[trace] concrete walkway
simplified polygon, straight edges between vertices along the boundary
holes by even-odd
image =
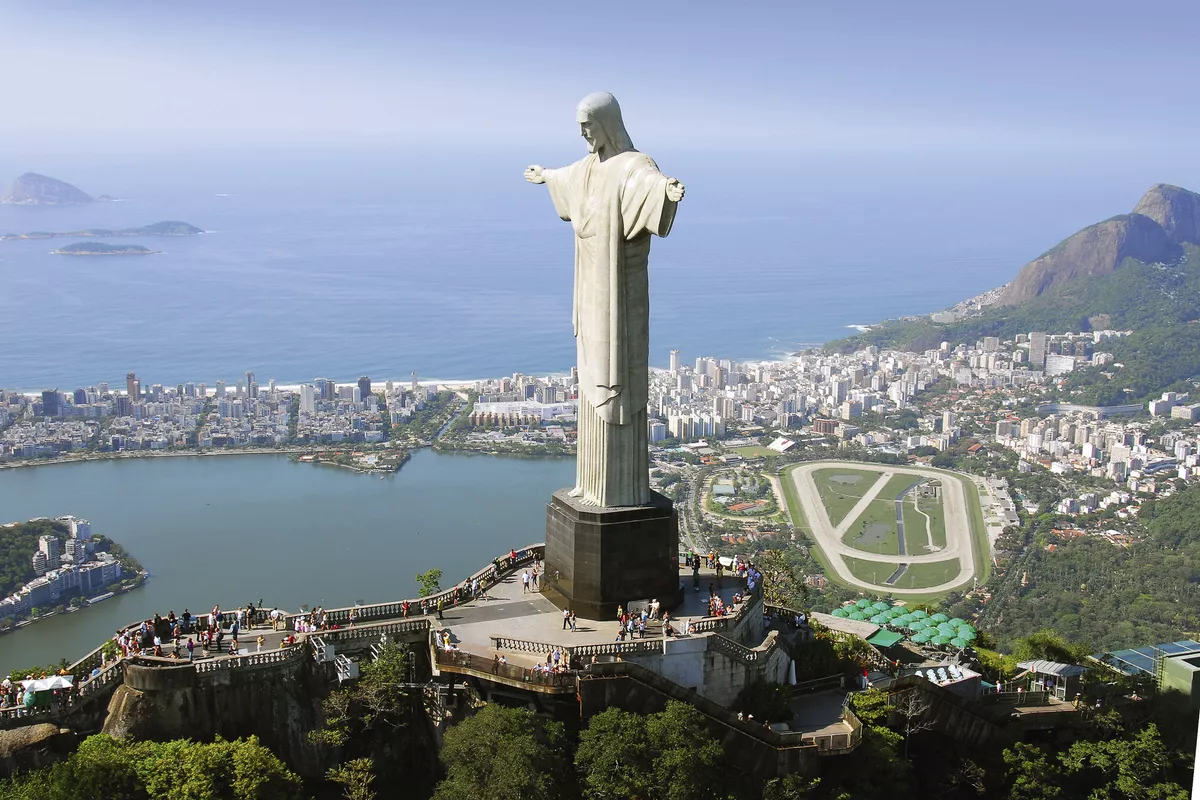
[[[436,629],[449,631],[452,642],[462,649],[481,655],[502,654],[512,663],[530,666],[545,659],[545,655],[495,650],[492,645],[492,635],[554,645],[608,644],[618,640],[619,623],[616,619],[599,621],[578,619],[576,633],[564,628],[562,611],[539,592],[524,592],[519,572],[490,588],[488,596],[444,611],[444,619],[438,620],[435,612],[428,617]],[[701,569],[700,591],[694,590],[691,569],[680,569],[680,581],[685,590],[683,606],[670,612],[670,619],[685,621],[699,619],[707,614],[708,588],[711,582],[725,603],[731,603],[734,593],[744,588],[744,581],[726,574],[719,585],[714,570]],[[661,625],[653,620],[648,626],[646,638],[661,638]]]

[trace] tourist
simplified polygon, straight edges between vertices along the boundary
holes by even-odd
[[[529,591],[530,576],[528,570],[524,570],[522,574],[523,594]]]
[[[186,647],[188,655],[188,660],[192,661],[194,657],[194,651],[195,645],[193,640],[191,636],[189,636],[186,643]]]
[[[492,670],[493,674],[498,674],[500,665],[500,657],[497,653],[494,657]]]
[[[357,616],[355,608],[351,608],[348,615],[348,624],[349,628],[354,628]]]
[[[444,619],[443,611],[444,607],[444,597],[439,597],[437,603],[437,613],[439,621]]]
[[[564,608],[562,613],[563,619],[562,630],[567,630],[569,626],[570,620],[571,615],[569,610]]]
[[[571,632],[577,632],[577,618],[575,612],[571,610],[568,620],[569,625]]]
[[[264,635],[260,634],[257,638],[256,642],[257,646],[257,652],[261,652],[266,641]]]
[[[409,602],[406,598],[402,605],[402,611],[404,619],[408,619],[410,606]]]

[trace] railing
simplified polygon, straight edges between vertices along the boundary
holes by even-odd
[[[71,689],[64,689],[51,707],[40,707],[28,708],[18,705],[0,709],[0,723],[20,719],[28,723],[42,718],[51,719],[83,704],[109,686],[123,679],[126,660],[119,660],[111,663],[100,673],[81,682]]]
[[[492,647],[496,650],[541,654],[548,654],[556,650],[573,659],[581,659],[604,655],[627,655],[641,653],[663,653],[665,638],[658,637],[643,639],[631,639],[624,642],[609,642],[597,644],[575,645],[564,645],[526,640],[500,636],[490,636]]]
[[[196,672],[201,674],[226,670],[243,667],[260,666],[283,663],[303,658],[305,653],[308,649],[303,643],[299,643],[282,649],[252,653],[244,655],[201,660],[193,662]],[[175,664],[181,663],[176,660]]]
[[[326,622],[342,625],[349,623],[350,611],[354,611],[356,623],[404,617],[404,602],[409,604],[409,618],[422,616],[436,612],[438,603],[442,600],[444,609],[472,599],[470,592],[463,589],[477,579],[485,590],[506,578],[518,569],[544,557],[545,544],[535,544],[516,550],[516,560],[509,558],[507,554],[494,559],[489,565],[471,574],[466,580],[452,588],[425,597],[324,610]],[[294,629],[294,621],[308,614],[293,614],[286,617],[288,629]]]
[[[709,646],[729,656],[746,664],[752,664],[768,660],[780,644],[777,632],[773,631],[768,634],[766,641],[760,647],[750,648],[740,644],[720,634],[714,633],[709,639]]]
[[[737,606],[732,614],[716,617],[704,617],[688,624],[695,625],[695,631],[699,633],[736,628],[752,606],[760,590],[756,589],[755,593],[745,596]]]
[[[80,702],[96,693],[104,687],[118,680],[122,680],[124,676],[125,660],[120,660],[110,664],[98,674],[89,678],[82,683],[78,685],[78,698]]]
[[[833,675],[821,678],[798,682],[791,687],[793,696],[807,694],[841,687],[842,675]]]
[[[575,693],[577,672],[572,670],[557,672],[546,672],[527,668],[517,665],[500,663],[496,658],[490,659],[463,651],[449,651],[437,649],[435,653],[436,662],[440,670],[455,672],[465,672],[475,674],[485,678],[498,677],[525,684],[535,689],[542,687],[550,691]]]
[[[353,628],[342,628],[335,630],[326,630],[321,632],[321,637],[327,643],[334,643],[345,642],[368,638],[376,638],[386,635],[422,634],[427,635],[432,626],[428,619],[420,618],[357,626]]]
[[[803,741],[810,743],[818,748],[819,755],[839,755],[851,752],[861,743],[863,732],[862,724],[849,708],[844,705],[842,713],[842,722],[849,727],[848,731],[831,734],[811,735],[804,735]]]
[[[570,649],[566,646],[500,636],[491,636],[490,638],[494,649],[521,652],[536,653],[540,654],[551,653],[556,649],[565,652]]]

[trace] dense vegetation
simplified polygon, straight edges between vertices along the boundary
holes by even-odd
[[[301,793],[302,781],[254,737],[243,740],[206,743],[178,740],[163,743],[122,741],[100,734],[87,738],[69,759],[52,767],[19,776],[0,783],[0,800],[138,800],[171,797],[203,799],[256,800],[290,800],[308,796]]]
[[[36,576],[32,566],[32,558],[38,547],[38,538],[43,535],[54,535],[61,538],[67,534],[68,530],[64,524],[48,519],[42,519],[0,528],[0,596],[7,596]]]
[[[1030,520],[1025,529],[1009,531],[1002,539],[1018,539],[1011,546],[1028,545],[1022,556],[1009,568],[1006,584],[986,611],[990,627],[1002,645],[1029,631],[1049,627],[1097,652],[1177,640],[1186,634],[1200,630],[1200,486],[1194,486],[1175,495],[1142,504],[1141,521],[1145,529],[1145,538],[1125,549],[1093,537],[1063,540],[1051,532],[1064,521],[1049,512]]]

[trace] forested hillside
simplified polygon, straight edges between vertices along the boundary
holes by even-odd
[[[1170,497],[1142,505],[1145,539],[1124,550],[1096,537],[1062,540],[1050,532],[1060,520],[1048,513],[1032,521],[1026,535],[1031,546],[1009,571],[1008,580],[1017,585],[1027,576],[1027,585],[1009,601],[997,596],[998,607],[988,609],[992,631],[1002,646],[1041,628],[1051,628],[1097,652],[1177,640],[1200,631],[1200,486],[1194,486]]]

